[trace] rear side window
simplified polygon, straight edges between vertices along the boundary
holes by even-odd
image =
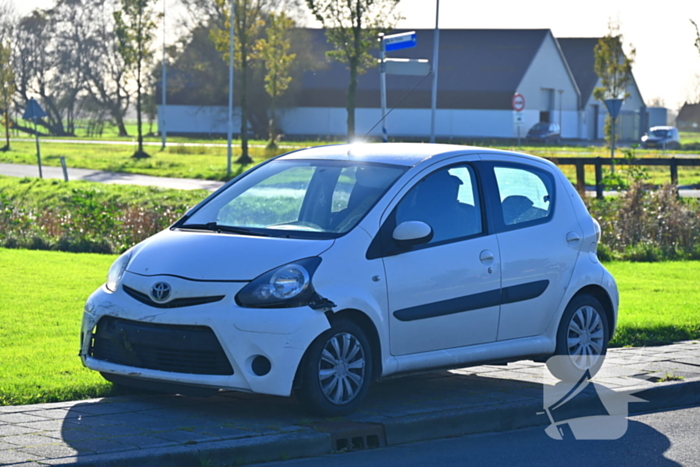
[[[506,230],[534,225],[545,222],[552,216],[554,203],[554,185],[551,175],[533,168],[518,167],[494,166],[494,173],[499,195],[501,218]]]

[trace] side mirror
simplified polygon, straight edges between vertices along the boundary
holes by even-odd
[[[433,229],[427,224],[421,221],[406,221],[397,226],[394,230],[392,236],[398,246],[404,248],[410,248],[422,244],[428,243],[434,237]]]

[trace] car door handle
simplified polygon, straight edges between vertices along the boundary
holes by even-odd
[[[566,237],[567,242],[571,244],[571,243],[575,243],[580,242],[581,238],[579,234],[575,232],[569,232]]]
[[[494,260],[494,255],[491,251],[487,250],[483,250],[480,254],[480,261],[484,263]]]

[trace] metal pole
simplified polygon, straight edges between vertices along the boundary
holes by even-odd
[[[162,60],[162,96],[161,129],[162,145],[161,150],[166,148],[167,139],[166,118],[165,114],[166,110],[166,96],[167,78],[166,55],[166,24],[165,20],[166,16],[166,0],[163,0],[163,37]]]
[[[60,161],[64,178],[64,181],[68,183],[69,179],[67,168],[66,160],[65,156],[60,156]]]
[[[563,99],[563,95],[564,91],[565,90],[562,89],[558,90],[560,96],[559,113],[559,119],[560,135],[560,139],[563,132],[562,129],[562,115]]]
[[[39,135],[37,125],[37,120],[38,119],[34,118],[35,133],[36,143],[37,155],[38,163],[39,175],[43,180],[42,166],[40,148]]]
[[[229,85],[228,108],[228,124],[227,147],[227,177],[231,177],[232,171],[232,145],[233,123],[233,96],[234,74],[234,28],[235,14],[234,10],[235,0],[231,0],[230,23],[229,57]]]
[[[388,140],[388,134],[386,126],[386,111],[387,107],[386,98],[386,76],[385,53],[384,33],[379,33],[380,51],[380,92],[381,108],[382,130],[382,141],[386,143]]]
[[[434,39],[433,62],[433,77],[431,103],[431,133],[430,142],[435,143],[435,122],[436,118],[437,96],[438,72],[439,44],[439,0],[436,0],[436,11],[435,24]]]

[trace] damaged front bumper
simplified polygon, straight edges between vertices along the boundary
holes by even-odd
[[[119,291],[112,293],[103,286],[90,296],[85,306],[82,324],[80,356],[85,367],[107,374],[150,382],[190,386],[198,388],[225,389],[283,396],[291,395],[296,371],[306,350],[316,337],[330,327],[328,320],[322,311],[307,307],[276,309],[252,309],[239,307],[233,299],[244,283],[210,283],[206,286],[211,290],[218,289],[224,298],[216,302],[176,308],[157,308],[141,302],[126,293],[120,284]],[[139,288],[146,289],[163,278],[153,277]],[[185,281],[168,276],[168,282]]]

